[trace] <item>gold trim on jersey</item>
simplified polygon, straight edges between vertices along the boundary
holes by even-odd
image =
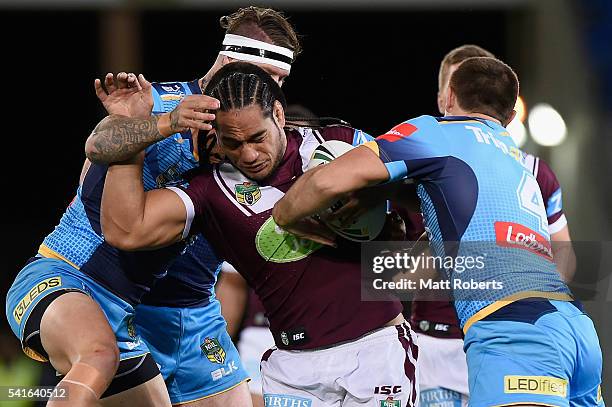
[[[368,141],[368,142],[361,144],[364,146],[370,149],[379,157],[380,157],[380,150],[378,144],[374,141]]]
[[[601,383],[598,387],[597,392],[597,398],[596,400],[598,404],[601,400],[602,402],[602,396]]]
[[[179,95],[163,94],[165,95],[160,95],[160,99],[163,101],[178,101],[182,100],[185,95]]]
[[[515,406],[530,405],[548,407],[563,407],[559,404],[550,404],[538,402],[528,402],[522,401],[524,402],[517,402],[507,403],[491,406],[492,407],[506,407]]]
[[[468,319],[463,328],[464,335],[466,334],[471,325],[500,309],[516,301],[528,298],[535,298],[535,297],[561,301],[573,301],[574,299],[571,295],[563,293],[544,292],[536,291],[527,291],[523,292],[520,292],[497,301],[487,306],[476,313]]]
[[[48,362],[48,359],[44,357],[37,352],[30,348],[26,346],[23,346],[22,349],[26,356],[36,361],[45,363]]]
[[[482,122],[478,120],[470,119],[466,119],[468,120],[446,120],[438,121],[439,124],[462,123],[478,123],[482,124]]]
[[[45,244],[41,244],[38,251],[39,254],[47,258],[49,258],[61,260],[67,263],[78,270],[79,269],[81,269],[75,264],[60,254],[46,246]]]

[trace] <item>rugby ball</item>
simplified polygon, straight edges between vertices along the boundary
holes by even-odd
[[[373,240],[382,230],[384,226],[386,217],[386,202],[383,202],[376,207],[371,209],[357,219],[352,225],[342,228],[339,221],[325,222],[327,226],[337,234],[349,240],[360,242]],[[306,169],[308,170],[318,166],[326,164],[338,157],[354,148],[351,144],[337,140],[330,140],[322,143],[315,148]],[[340,209],[346,202],[346,200],[340,200],[326,210],[332,213]]]

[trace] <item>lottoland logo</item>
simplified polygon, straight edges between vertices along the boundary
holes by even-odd
[[[513,247],[527,250],[544,258],[551,261],[553,257],[551,244],[546,238],[529,228],[519,224],[511,222],[495,222],[495,231],[497,244],[504,247]]]
[[[256,235],[255,242],[258,253],[267,261],[271,261],[277,263],[283,263],[297,261],[306,257],[323,246],[307,239],[302,239],[291,234],[281,229],[274,221],[271,216],[260,228]]]

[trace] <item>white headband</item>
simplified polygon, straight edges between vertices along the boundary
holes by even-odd
[[[290,49],[250,38],[232,34],[226,34],[222,44],[222,49],[219,53],[231,58],[243,61],[268,64],[285,70],[290,71],[293,58],[293,53]]]

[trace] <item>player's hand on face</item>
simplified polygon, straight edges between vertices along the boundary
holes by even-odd
[[[179,104],[170,114],[170,130],[174,133],[179,133],[191,129],[197,129],[201,131],[208,131],[212,129],[211,123],[215,118],[213,111],[219,108],[220,104],[218,100],[209,96],[203,95],[190,95],[185,97]]]
[[[96,79],[94,83],[95,90],[98,97],[109,114],[123,115],[129,117],[145,118],[150,116],[153,105],[152,88],[150,82],[147,81],[142,74],[137,76],[132,73],[121,72],[115,76],[111,73],[107,74],[104,79],[104,87],[100,79]]]
[[[328,246],[336,247],[335,239],[337,235],[322,222],[311,217],[309,217],[282,228],[285,229],[284,230],[298,237],[306,239]]]

